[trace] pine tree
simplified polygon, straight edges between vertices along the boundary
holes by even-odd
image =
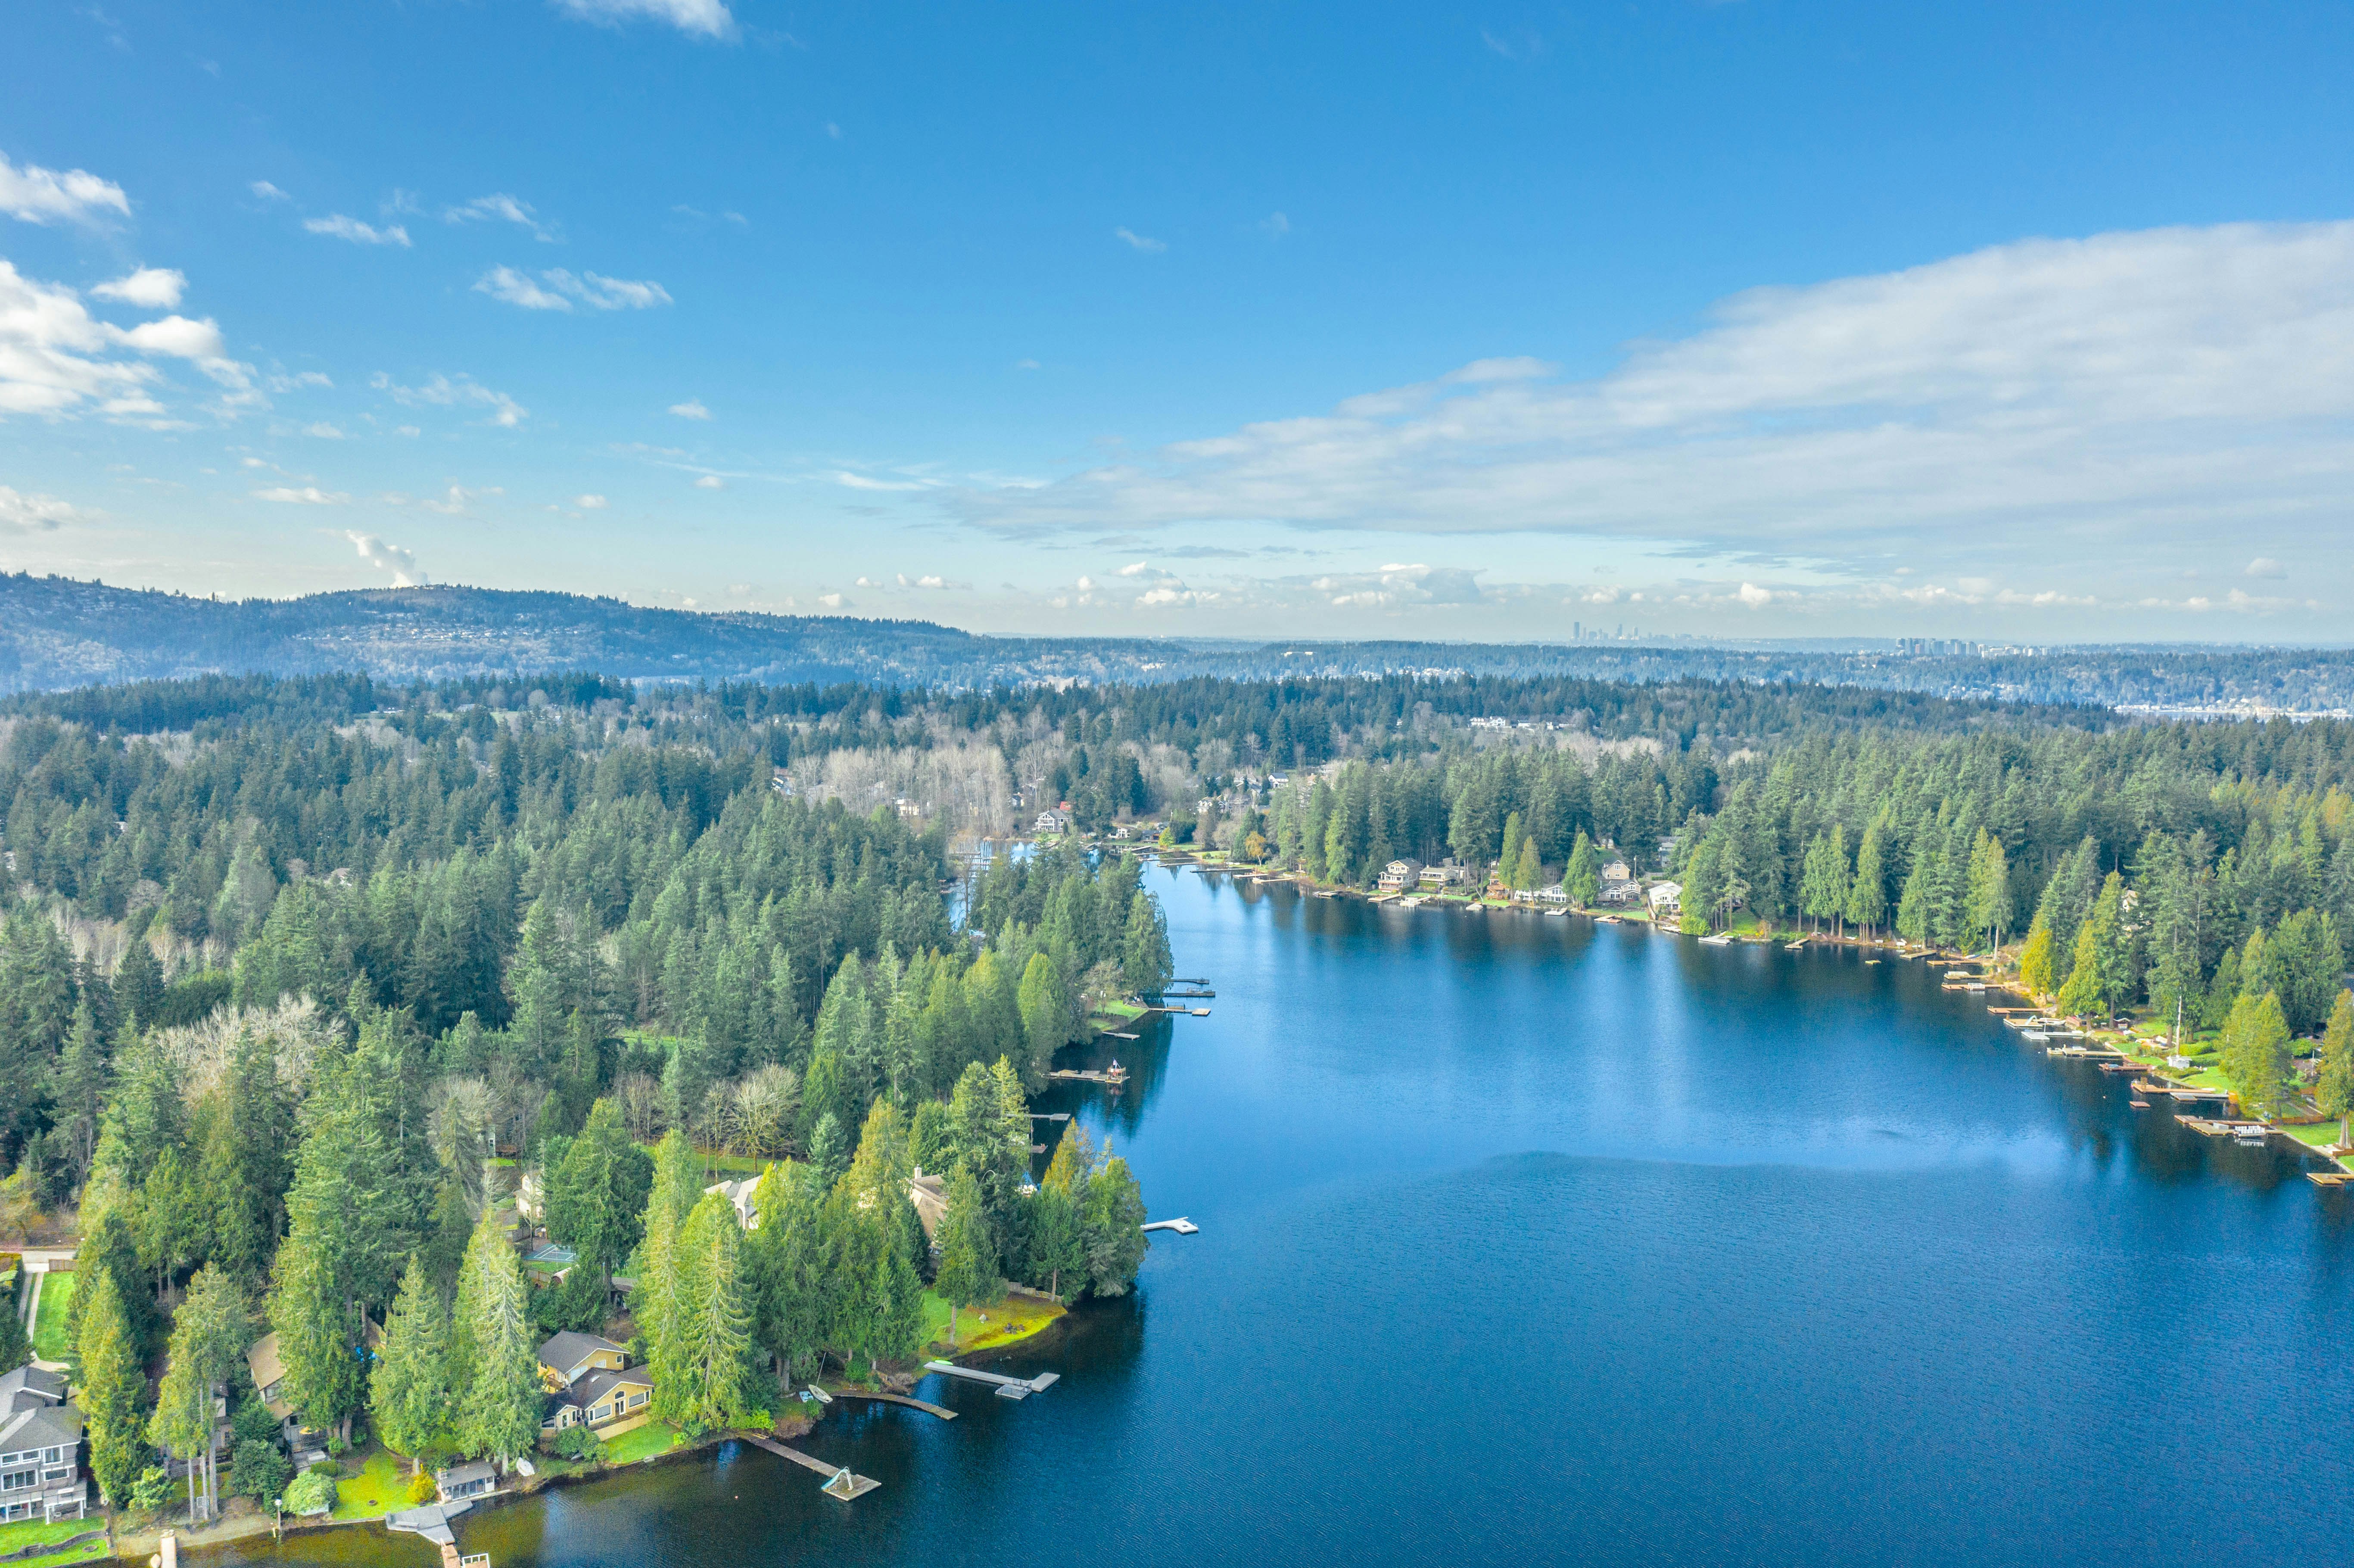
[[[1157,992],[1167,985],[1174,969],[1164,917],[1158,902],[1140,889],[1130,897],[1119,955],[1125,980],[1131,991]]]
[[[412,1477],[421,1471],[421,1453],[448,1428],[452,1400],[450,1362],[449,1313],[439,1286],[419,1255],[412,1253],[386,1328],[381,1353],[370,1379],[370,1407],[377,1434],[391,1451],[410,1457]]]
[[[1046,953],[1033,953],[1023,970],[1019,993],[1019,1004],[1028,1047],[1023,1075],[1026,1083],[1044,1086],[1055,1052],[1070,1040],[1072,1007],[1057,965]]]
[[[1989,941],[1990,957],[1999,961],[2001,934],[2009,927],[2011,913],[2007,864],[2001,842],[1983,829],[1979,830],[1972,849],[1967,900],[1967,924],[1973,934],[1984,934]]]
[[[29,1363],[33,1357],[33,1347],[27,1326],[12,1308],[13,1303],[0,1299],[0,1376]]]
[[[1089,1288],[1097,1296],[1124,1295],[1132,1286],[1150,1242],[1141,1228],[1148,1215],[1139,1186],[1123,1159],[1108,1157],[1101,1170],[1088,1178],[1083,1201],[1082,1224],[1087,1263]]]
[[[630,1139],[614,1099],[596,1099],[579,1136],[573,1140],[546,1184],[546,1226],[551,1237],[577,1249],[581,1259],[608,1280],[642,1238],[643,1212],[653,1182],[653,1160]]]
[[[789,1385],[803,1368],[814,1370],[820,1358],[827,1319],[823,1241],[820,1207],[810,1171],[791,1161],[769,1165],[753,1195],[760,1224],[745,1238],[746,1271],[755,1288],[755,1331],[759,1344],[774,1357],[780,1386]]]
[[[138,1408],[144,1388],[143,1360],[120,1291],[110,1271],[80,1271],[89,1293],[80,1329],[77,1398],[84,1415],[91,1471],[106,1501],[118,1509],[128,1504],[132,1489],[149,1452]]]
[[[1535,839],[1532,835],[1522,839],[1511,883],[1515,891],[1532,892],[1542,885],[1543,869]]]
[[[2054,938],[2040,913],[2020,952],[2019,962],[2020,981],[2035,996],[2050,996],[2055,989],[2054,957]]]
[[[281,1246],[273,1269],[274,1287],[268,1303],[268,1318],[278,1337],[281,1358],[285,1370],[284,1397],[300,1414],[305,1425],[317,1428],[340,1427],[360,1407],[366,1393],[363,1366],[354,1352],[359,1340],[353,1305],[337,1283],[331,1258],[311,1235],[299,1231]]]
[[[955,1347],[959,1309],[996,1300],[1003,1292],[998,1274],[996,1244],[981,1203],[980,1187],[969,1169],[960,1162],[949,1180],[945,1212],[936,1233],[940,1253],[934,1288],[951,1306],[950,1347]]]
[[[535,1335],[526,1312],[526,1288],[516,1256],[493,1213],[486,1211],[470,1241],[461,1267],[451,1334],[450,1363],[454,1399],[451,1426],[461,1452],[507,1461],[525,1452],[535,1441],[545,1396],[538,1378]]]

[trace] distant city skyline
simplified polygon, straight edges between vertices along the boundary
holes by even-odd
[[[1055,634],[1509,641],[1637,624],[1656,636],[2344,642],[2354,539],[2354,111],[2341,88],[2354,23],[2346,10],[1986,5],[1961,16],[1762,3],[1436,14],[1411,7],[1128,14],[1058,5],[820,17],[732,0],[503,0],[397,7],[51,6],[13,18],[0,111],[0,567],[239,597],[430,581],[614,595],[652,606],[926,619],[978,630]]]

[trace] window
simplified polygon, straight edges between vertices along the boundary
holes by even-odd
[[[27,1470],[0,1473],[0,1489],[16,1489],[32,1487],[37,1483],[37,1473],[34,1470]]]
[[[54,1463],[61,1459],[63,1456],[61,1448],[53,1446],[46,1451],[45,1457],[47,1461]]]
[[[628,1399],[628,1407],[634,1408],[646,1403],[648,1395],[642,1393],[631,1394]]]

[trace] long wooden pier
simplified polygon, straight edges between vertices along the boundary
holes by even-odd
[[[958,1411],[910,1396],[891,1393],[868,1393],[846,1391],[833,1394],[834,1398],[893,1404],[914,1408],[943,1419],[952,1420],[957,1418]]]
[[[953,1362],[934,1360],[924,1363],[926,1371],[995,1385],[998,1397],[1017,1400],[1043,1391],[1059,1380],[1059,1374],[1052,1372],[1043,1372],[1025,1380],[961,1366]]]
[[[768,1437],[755,1434],[746,1434],[744,1439],[757,1447],[830,1478],[820,1489],[831,1496],[849,1500],[876,1489],[881,1483],[870,1478],[854,1475],[846,1467],[834,1466]]]

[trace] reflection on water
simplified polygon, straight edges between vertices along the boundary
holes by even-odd
[[[1921,966],[1825,950],[1717,948],[1573,919],[1403,911],[1155,869],[1182,969],[1213,980],[1212,1018],[1163,1018],[1063,1060],[1129,1068],[1124,1092],[1060,1084],[1038,1108],[1072,1111],[1134,1163],[1154,1213],[1199,1221],[1201,1235],[1157,1238],[1134,1297],[1083,1307],[1059,1333],[1003,1357],[1006,1369],[1062,1372],[1048,1393],[1017,1404],[934,1377],[921,1390],[960,1418],[840,1404],[801,1446],[885,1483],[851,1505],[820,1496],[813,1475],[736,1446],[470,1518],[460,1541],[503,1568],[587,1564],[1204,1563],[2178,1563],[2329,1549],[2354,1527],[2354,1465],[2327,1413],[2354,1399],[2347,1271],[2354,1203],[2305,1183],[2295,1155],[2199,1138],[2089,1065],[2044,1056]],[[424,1543],[366,1528],[301,1538],[246,1560],[429,1567]]]

